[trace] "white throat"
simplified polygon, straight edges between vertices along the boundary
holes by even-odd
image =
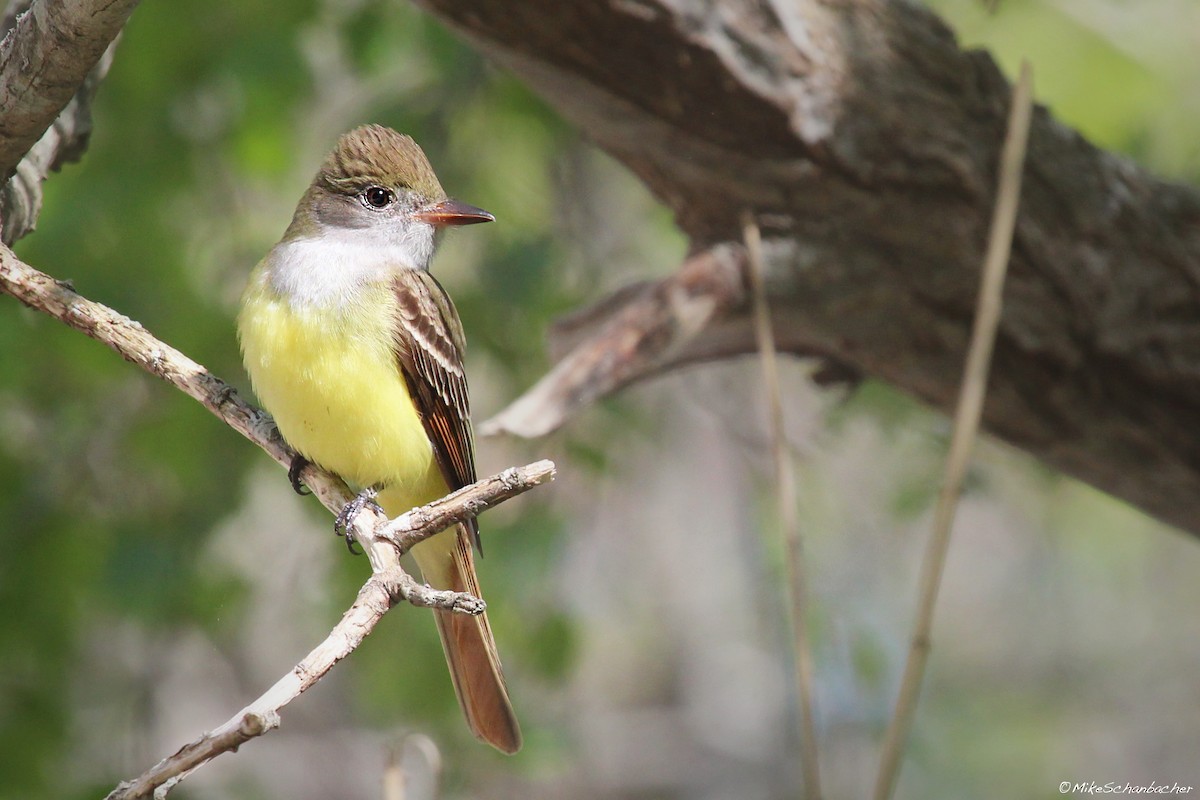
[[[364,287],[388,281],[396,274],[407,269],[428,270],[435,246],[433,226],[415,222],[400,227],[352,229],[325,227],[316,235],[279,242],[266,257],[265,270],[267,280],[274,291],[294,304],[330,308],[354,302]]]

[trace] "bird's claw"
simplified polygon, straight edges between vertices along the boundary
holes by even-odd
[[[301,474],[305,468],[312,462],[299,454],[293,456],[288,472],[288,479],[294,491],[301,496],[310,495],[313,493],[304,485],[301,478]]]
[[[370,487],[360,492],[356,497],[344,506],[335,519],[334,528],[335,534],[345,538],[349,551],[355,555],[360,555],[361,551],[355,551],[355,542],[351,529],[355,518],[368,506],[383,515],[383,509],[374,501],[379,491],[374,487]]]

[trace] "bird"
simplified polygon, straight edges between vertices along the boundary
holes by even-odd
[[[298,457],[289,473],[296,488],[302,458],[338,475],[358,489],[357,507],[373,498],[390,518],[476,481],[474,442],[464,358],[465,336],[454,302],[429,270],[440,234],[447,227],[494,221],[491,213],[448,197],[421,147],[410,137],[374,123],[342,134],[304,193],[283,236],[251,272],[237,321],[241,353],[256,395]],[[521,748],[521,736],[486,613],[476,616],[439,610],[433,611],[456,694],[469,727],[477,738],[510,755]],[[481,595],[474,560],[479,524],[473,519],[446,529],[412,548],[424,580],[435,588]],[[353,502],[339,518],[357,509]]]

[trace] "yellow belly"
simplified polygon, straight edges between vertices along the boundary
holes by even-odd
[[[446,494],[446,486],[435,462],[431,444],[410,397],[393,352],[390,333],[394,301],[388,286],[365,289],[356,300],[333,309],[296,308],[277,296],[258,273],[247,289],[238,323],[244,361],[258,399],[273,416],[284,439],[302,455],[359,488],[383,483],[387,488],[382,504],[393,515]]]

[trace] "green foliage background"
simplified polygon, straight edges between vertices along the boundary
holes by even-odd
[[[396,2],[175,2],[143,3],[131,20],[98,100],[93,141],[84,160],[50,179],[39,229],[17,246],[20,257],[133,318],[247,392],[232,324],[246,272],[278,237],[321,155],[341,130],[372,120],[409,132],[424,146],[450,193],[495,212],[500,224],[451,240],[437,267],[466,320],[473,370],[485,374],[481,416],[496,410],[544,371],[543,335],[549,321],[628,278],[668,267],[682,246],[668,219],[620,169],[593,150],[514,79],[497,71],[408,4]],[[149,378],[89,339],[0,297],[0,797],[94,797],[148,765],[134,757],[87,764],[79,737],[116,741],[127,734],[99,729],[78,716],[97,650],[93,642],[132,626],[165,649],[189,628],[231,648],[250,593],[244,578],[201,556],[215,531],[233,519],[267,459],[188,399]],[[1010,75],[1023,54],[1035,64],[1039,99],[1100,145],[1120,150],[1169,176],[1200,181],[1200,103],[1195,56],[1182,45],[1149,47],[1066,1],[1004,0],[994,16],[974,0],[943,0],[933,4],[959,28],[965,43],[987,45]],[[493,623],[522,684],[554,695],[573,670],[576,622],[555,610],[551,585],[563,510],[537,499],[489,526],[505,544],[488,549],[486,583],[505,603],[493,603]],[[346,667],[340,691],[359,724],[385,730],[400,717],[439,732],[449,753],[473,747],[458,718],[432,627],[412,612],[393,614]],[[505,768],[536,775],[570,757],[552,715],[527,717],[528,756],[514,767],[479,748],[449,766],[458,786]],[[364,576],[366,564],[340,555],[331,536],[329,558],[339,560],[313,634],[327,628]],[[838,414],[874,416],[896,426],[923,419],[921,411],[881,387],[872,387]],[[600,472],[614,441],[600,416],[555,445]],[[114,703],[137,709],[152,677],[131,671],[125,683],[105,688]],[[597,232],[613,207],[631,208],[640,228],[613,243]],[[922,480],[898,491],[895,513],[901,520],[926,506]],[[963,688],[981,719],[1004,713],[1007,700]],[[1169,17],[1166,1],[1142,12],[1149,26]],[[867,645],[860,668],[878,672],[878,655]],[[944,741],[980,739],[947,725]],[[328,522],[309,501],[313,527]],[[273,796],[261,785],[241,797]],[[195,720],[195,732],[224,718]]]

